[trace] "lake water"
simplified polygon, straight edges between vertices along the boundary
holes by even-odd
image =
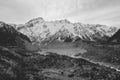
[[[52,48],[54,49],[51,48],[49,49],[43,49],[43,52],[52,52],[62,55],[72,56],[77,54],[80,53],[82,54],[86,52],[86,50],[85,49],[75,48],[71,48],[67,49],[69,48],[65,49],[66,48],[61,49],[55,48],[57,49]]]

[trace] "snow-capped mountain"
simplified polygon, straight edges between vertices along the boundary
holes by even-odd
[[[33,42],[36,41],[34,42],[39,42],[47,40],[52,40],[56,39],[61,41],[65,41],[67,39],[71,39],[71,41],[73,41],[77,38],[80,38],[82,40],[88,40],[92,41],[101,40],[105,40],[109,38],[107,37],[111,37],[118,29],[117,27],[108,26],[104,25],[94,24],[88,24],[76,23],[72,23],[69,21],[65,19],[65,20],[48,21],[46,21],[42,18],[41,17],[33,19],[26,23],[22,25],[17,25],[17,29],[22,33],[28,36]]]

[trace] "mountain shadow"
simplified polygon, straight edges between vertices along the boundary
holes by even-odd
[[[6,46],[11,47],[9,46],[20,47],[18,48],[22,47],[21,48],[26,50],[29,51],[34,51],[38,50],[38,47],[36,45],[32,45],[32,43],[30,39],[25,35],[17,31],[14,27],[3,22],[0,22],[0,45],[6,47]]]
[[[114,35],[107,40],[107,42],[112,42],[113,41],[120,42],[120,28]]]
[[[14,27],[3,22],[0,22],[0,45],[5,46],[16,46],[17,44],[17,39],[16,38],[18,37],[29,42],[31,42],[29,38],[23,34],[17,31]]]

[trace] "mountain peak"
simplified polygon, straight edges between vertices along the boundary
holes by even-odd
[[[71,23],[69,20],[65,19],[59,21],[62,23]]]
[[[40,23],[44,22],[44,19],[41,17],[37,17],[39,18],[35,18],[27,22],[27,24],[32,23],[36,24],[34,23]]]
[[[0,21],[0,27],[2,27],[6,24],[4,22]]]

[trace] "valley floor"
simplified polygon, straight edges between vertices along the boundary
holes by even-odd
[[[80,42],[67,43],[57,42],[53,42],[46,46],[45,45],[43,49],[42,47],[43,53],[48,52],[52,52],[57,53],[61,55],[65,55],[76,58],[82,58],[90,61],[94,63],[106,66],[113,68],[114,68],[119,71],[120,61],[120,45],[115,43],[114,45],[114,43],[110,44],[100,43],[95,42],[79,41]]]
[[[118,71],[114,68],[112,68],[108,66],[102,65],[99,63],[95,63],[94,61],[98,60],[99,62],[108,63],[112,65],[114,65],[114,63],[110,61],[111,59],[112,57],[113,59],[116,55],[119,57],[119,55],[114,51],[118,51],[119,54],[119,51],[116,47],[114,50],[110,49],[114,47],[112,46],[100,45],[97,48],[98,44],[88,43],[84,42],[70,43],[55,43],[55,42],[46,46],[42,46],[42,53],[41,51],[37,52],[27,52],[27,51],[20,48],[12,47],[11,48],[7,47],[0,46],[0,80],[119,80],[120,78],[120,71]],[[116,63],[118,65],[120,65],[118,60]],[[53,49],[55,50],[57,51],[53,51]],[[118,59],[119,61],[120,59],[118,57]],[[111,54],[114,53],[114,55]],[[104,60],[105,57],[106,60]],[[106,61],[108,60],[110,58],[110,60]]]

